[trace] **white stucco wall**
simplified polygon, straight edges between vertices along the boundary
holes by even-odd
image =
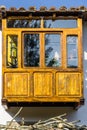
[[[47,119],[51,117],[57,116],[61,114],[67,113],[67,114],[66,118],[70,121],[77,120],[81,120],[81,121],[80,125],[81,124],[87,125],[87,21],[85,24],[84,22],[83,31],[83,56],[84,62],[83,60],[84,64],[84,90],[85,104],[78,109],[77,111],[70,107],[24,107],[20,114],[19,115],[16,119],[18,121],[19,119],[20,121],[23,116],[25,120],[26,121],[34,121],[43,120]],[[15,114],[19,109],[19,107],[13,107],[9,108],[6,112],[1,104],[1,100],[2,84],[2,77],[1,72],[2,74],[2,67],[1,69],[2,64],[1,60],[2,54],[1,45],[2,47],[2,34],[0,31],[0,124],[6,124],[6,121],[8,121],[12,119],[12,115],[13,117]]]
[[[2,32],[0,30],[0,124],[6,124],[7,119],[8,120],[11,120],[12,118],[9,113],[6,112],[1,103],[2,93]]]

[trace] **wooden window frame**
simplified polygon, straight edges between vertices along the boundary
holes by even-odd
[[[42,38],[42,42],[44,45],[44,37],[45,33],[61,33],[62,35],[62,55],[61,53],[62,59],[62,67],[59,68],[63,69],[67,69],[68,70],[69,68],[67,68],[67,58],[66,37],[69,35],[77,35],[78,37],[78,45],[79,43],[78,50],[78,68],[70,68],[70,71],[71,69],[74,70],[78,70],[80,69],[81,71],[82,67],[82,20],[81,18],[77,18],[77,28],[44,28],[43,25],[44,21],[43,23],[43,17],[41,20],[41,28],[33,29],[35,28],[7,28],[7,19],[3,19],[2,22],[2,28],[3,34],[4,40],[3,38],[5,52],[4,53],[3,55],[4,59],[3,64],[5,69],[6,67],[6,46],[5,48],[6,44],[5,46],[6,42],[6,36],[9,35],[18,35],[18,68],[24,68],[23,63],[23,49],[22,51],[23,47],[22,48],[23,44],[22,46],[23,42],[23,34],[27,32],[27,33],[44,33],[42,34],[41,34],[40,39]],[[46,67],[44,63],[45,61],[44,54],[45,56],[44,52],[45,54],[44,46],[41,46],[41,43],[40,45],[40,53],[43,52],[42,57],[40,54],[40,67]],[[57,68],[56,66],[55,68]],[[11,20],[11,17],[10,18]],[[20,18],[21,20],[21,17]]]
[[[45,65],[45,34],[60,34],[61,35],[61,43],[60,43],[61,44],[61,50],[62,50],[62,32],[59,32],[59,31],[58,32],[47,32],[47,31],[44,31],[44,32],[23,32],[23,34],[22,34],[22,41],[24,41],[24,34],[39,34],[39,37],[40,37],[40,50],[39,51],[40,51],[40,66],[38,66],[38,68],[45,67],[45,68],[53,68],[53,67],[46,67],[46,65]],[[22,66],[23,66],[23,68],[34,68],[31,66],[31,67],[26,67],[24,66],[24,59],[23,56],[24,56],[24,44],[22,44],[22,51],[23,51],[22,58],[23,59]],[[62,65],[62,63],[61,63],[61,66],[58,66],[58,68],[62,68],[63,65]],[[62,53],[61,53],[61,62],[64,60],[62,59]],[[54,67],[54,68],[57,68],[57,67]],[[37,68],[37,67],[36,68]]]

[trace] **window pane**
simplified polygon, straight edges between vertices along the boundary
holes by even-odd
[[[35,67],[39,66],[39,56],[40,58],[39,53],[39,34],[25,34],[24,37],[24,66],[29,67]]]
[[[40,28],[40,20],[32,20],[24,19],[26,20],[20,19],[21,20],[13,19],[9,20],[8,18],[7,23],[7,27],[10,28]]]
[[[60,47],[61,39],[61,35],[59,34],[46,34],[45,37],[45,60],[46,66],[53,67],[51,66],[56,67],[57,67],[61,65],[61,45]]]
[[[74,68],[78,66],[78,37],[76,36],[67,36],[67,66],[69,67],[73,67],[71,68],[75,67]]]
[[[72,20],[74,19],[70,20],[64,19],[66,20],[44,20],[44,27],[47,28],[76,28],[77,26],[77,20]]]
[[[18,56],[17,58],[18,48],[17,50],[18,39],[17,35],[8,35],[7,38],[7,67],[13,68],[17,68],[18,64]]]

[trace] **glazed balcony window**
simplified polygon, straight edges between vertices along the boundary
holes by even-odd
[[[24,10],[11,11],[7,10],[4,14],[2,18],[2,39],[3,37],[2,44],[2,56],[3,54],[2,63],[3,88],[2,101],[5,106],[5,101],[8,105],[12,104],[17,106],[24,105],[22,106],[30,105],[30,103],[34,104],[51,103],[55,103],[67,105],[67,104],[71,105],[75,105],[74,107],[81,104],[84,99],[83,90],[83,66],[82,59],[83,61],[82,52],[82,19],[80,16],[81,13],[80,10],[71,12],[67,10],[62,11],[62,10],[58,11],[52,10],[43,11],[41,10],[33,10],[33,12],[29,10],[26,11]]]
[[[78,45],[80,41],[80,36],[79,32],[80,26],[80,19],[79,21],[76,17],[71,19],[65,17],[60,19],[57,18],[53,20],[51,17],[33,17],[33,19],[29,19],[28,17],[25,17],[25,19],[21,17],[17,18],[16,15],[13,19],[13,17],[7,17],[9,18],[5,20],[7,27],[6,25],[7,32],[6,30],[6,35],[8,35],[7,40],[7,54],[6,63],[7,67],[14,68],[21,68],[30,67],[49,68],[51,67],[59,69],[71,69],[76,68],[77,70],[80,65],[81,67],[81,63],[79,59],[80,51],[80,46],[78,46]],[[13,49],[16,54],[13,58]],[[8,31],[11,30],[12,28],[12,31]],[[11,43],[12,41],[12,45]]]
[[[47,67],[57,67],[61,65],[61,35],[59,34],[46,34],[45,37],[45,63]]]
[[[77,68],[78,66],[78,36],[67,36],[67,66],[71,68]]]
[[[18,52],[18,48],[17,50],[18,43],[17,39],[18,39],[17,35],[8,35],[7,38],[7,67],[12,68],[17,68],[18,64],[18,56],[17,58]]]
[[[36,20],[22,19],[8,19],[7,22],[7,27],[10,28],[40,28],[40,20]]]
[[[40,58],[39,49],[39,34],[24,34],[24,66],[29,67],[38,67],[39,65],[39,56]]]
[[[69,20],[70,19],[64,19],[66,20],[63,19],[59,20],[61,19],[55,20],[50,19],[52,20],[50,20],[49,18],[48,20],[44,20],[44,28],[77,28],[77,20],[73,19]]]

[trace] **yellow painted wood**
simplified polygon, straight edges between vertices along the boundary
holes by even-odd
[[[25,73],[5,73],[5,77],[4,75],[5,79],[5,96],[28,96],[29,91],[28,87],[30,87],[29,84],[29,74]]]
[[[56,92],[57,96],[81,96],[81,81],[82,81],[81,77],[81,73],[75,73],[71,72],[73,73],[57,73],[56,76]]]
[[[38,96],[42,97],[46,96],[50,97],[48,96],[52,96],[52,86],[53,84],[52,79],[53,81],[52,77],[52,73],[48,72],[44,73],[46,72],[35,72],[34,75],[34,96],[37,97],[35,96],[39,97]]]
[[[2,42],[3,54],[2,60],[3,59],[2,71],[3,75],[3,94],[2,99],[6,99],[10,102],[80,102],[80,99],[83,98],[83,75],[82,56],[82,19],[78,18],[77,19],[78,27],[76,28],[44,28],[43,25],[43,18],[41,21],[41,28],[7,28],[6,25],[6,19],[2,19],[2,32],[3,38]],[[23,44],[24,40],[23,37],[25,33],[30,33],[30,34],[34,33],[38,33],[39,34],[40,42],[40,67],[24,67],[24,56],[23,58],[24,53],[23,48],[24,48]],[[53,33],[57,34],[60,33],[61,35],[61,67],[46,67],[45,64],[45,42],[44,35],[47,33],[53,34]],[[78,68],[67,68],[67,46],[66,39],[67,35],[77,35],[78,37]],[[7,43],[7,36],[9,35],[17,35],[18,37],[18,68],[7,68],[6,63],[6,54],[9,53],[8,58],[10,54],[9,52],[10,50],[10,43],[8,48],[8,53],[6,47]],[[10,38],[8,41],[10,42]],[[14,19],[14,17],[11,18]],[[21,16],[20,19],[22,19]]]

